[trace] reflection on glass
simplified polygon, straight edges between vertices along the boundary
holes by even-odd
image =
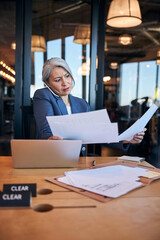
[[[158,70],[158,80],[157,93],[157,100],[160,101],[160,66],[157,66]]]
[[[60,57],[61,59],[61,51],[62,41],[61,39],[57,39],[57,40],[48,41],[47,44],[47,59],[49,59],[55,57]]]
[[[122,64],[121,67],[120,85],[120,105],[122,106],[126,105],[130,105],[131,101],[135,99],[136,98],[137,80],[137,73],[138,63],[125,63],[127,64]]]
[[[147,97],[151,97],[149,98],[154,99],[155,95],[156,79],[156,65],[155,61],[148,61],[144,62],[140,62],[139,71],[139,85],[138,94],[138,98]]]
[[[81,98],[82,96],[82,76],[80,75],[78,75],[78,70],[79,68],[82,64],[82,46],[81,44],[77,44],[73,42],[74,37],[72,36],[65,38],[65,59],[66,61],[69,65],[72,71],[75,81],[75,85],[72,91],[72,95],[76,96]]]
[[[86,78],[86,99],[84,100],[89,101],[89,75],[87,75]],[[86,59],[87,61],[90,57],[90,44],[87,44],[86,47]]]
[[[33,97],[34,93],[37,90],[35,89],[43,88],[44,86],[43,82],[42,81],[42,70],[44,62],[44,53],[42,52],[34,52],[34,83],[35,84],[31,85],[31,92],[30,96]]]

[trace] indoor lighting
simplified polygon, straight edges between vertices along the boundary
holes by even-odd
[[[160,65],[160,59],[157,59],[156,62],[157,65]]]
[[[0,72],[0,76],[1,76],[6,79],[12,82],[13,83],[15,83],[15,78],[1,70]]]
[[[118,67],[118,63],[116,62],[111,62],[110,64],[110,68],[113,69],[117,69]]]
[[[78,74],[84,76],[85,76],[89,75],[90,69],[90,58],[88,58],[87,61],[82,63],[82,64],[78,69]],[[96,70],[98,67],[98,59],[96,56]]]
[[[158,99],[159,97],[159,88],[156,88],[155,91],[155,99]]]
[[[5,63],[2,61],[0,61],[0,65],[2,65],[2,67],[3,67],[9,71],[14,75],[15,75],[15,70],[11,68]]]
[[[73,42],[76,43],[85,45],[86,44],[90,44],[90,27],[88,26],[84,26],[80,25],[76,27],[74,33],[74,38]]]
[[[111,77],[109,76],[104,76],[103,78],[103,82],[107,82],[111,80]]]
[[[107,42],[105,39],[104,50],[104,51],[108,51]]]
[[[33,35],[32,38],[31,47],[31,51],[34,52],[46,52],[46,45],[45,38],[43,36],[37,35]]]
[[[124,35],[119,36],[118,42],[123,45],[127,45],[132,44],[132,37],[131,36],[127,34],[122,34]]]
[[[112,27],[119,28],[125,28],[134,27],[141,24],[142,21],[140,8],[139,4],[137,0],[112,0],[110,6],[106,23],[110,26]]]
[[[160,65],[160,50],[157,51],[157,55],[156,64],[159,65]]]
[[[90,69],[89,65],[85,62],[81,64],[83,65],[79,67],[78,70],[78,74],[84,76],[85,76],[89,75],[89,71]]]
[[[46,42],[44,37],[39,35],[34,35],[32,36],[31,45],[31,51],[34,52],[46,52]],[[16,44],[14,41],[11,45],[11,49],[15,50],[16,48]]]
[[[157,57],[160,57],[160,50],[158,50],[157,53]]]
[[[16,43],[14,42],[12,43],[11,44],[11,49],[15,50],[16,48]]]

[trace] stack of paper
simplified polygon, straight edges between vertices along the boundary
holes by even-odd
[[[145,161],[145,158],[141,157],[133,156],[128,156],[122,155],[124,156],[118,157],[118,160],[130,161],[137,162],[141,162]]]
[[[158,107],[154,103],[147,112],[129,128],[126,131],[119,135],[118,132],[118,123],[111,123],[106,109],[89,112],[73,114],[69,115],[53,116],[46,116],[53,135],[62,137],[63,139],[82,140],[82,143],[86,144],[97,143],[112,143],[121,141],[126,140],[130,141],[134,135],[142,131]]]
[[[118,165],[114,165],[116,166],[110,166],[99,168],[86,170],[74,171],[65,172],[65,176],[63,177],[58,178],[58,181],[76,187],[84,189],[88,191],[92,192],[108,197],[116,198],[127,193],[128,192],[143,185],[140,181],[139,183],[139,177],[142,176],[148,172],[148,170],[142,168],[136,167],[135,168],[124,166]]]

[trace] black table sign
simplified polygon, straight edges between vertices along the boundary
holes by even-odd
[[[14,193],[10,191],[11,192],[5,191],[4,192],[0,192],[0,207],[30,207],[31,201],[31,193],[30,191]]]
[[[37,193],[36,188],[36,184],[29,184],[26,183],[22,184],[4,184],[3,187],[3,191],[9,191],[15,194],[19,192],[23,192],[30,191],[32,195],[32,197],[36,197]]]

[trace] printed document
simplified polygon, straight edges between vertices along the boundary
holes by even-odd
[[[63,177],[58,178],[58,181],[76,187],[80,188],[108,197],[116,198],[121,196],[136,188],[143,186],[143,184],[139,181],[139,177],[142,176],[148,172],[148,170],[142,168],[136,167],[135,168],[124,166],[118,165],[114,165],[116,166],[109,166],[100,168],[83,170],[75,171],[71,171],[65,172],[65,176]]]
[[[121,141],[126,140],[130,141],[133,137],[133,136],[139,132],[141,132],[147,124],[155,112],[158,108],[157,105],[153,104],[141,118],[137,120],[134,124],[121,134],[120,134],[118,138],[120,142]]]
[[[90,112],[73,114],[69,115],[57,116],[48,116],[47,119],[53,135],[62,137],[63,139],[76,140],[82,140],[83,145],[84,144],[99,143],[103,143],[118,142],[118,124],[116,123],[111,123],[107,112],[104,108],[103,110],[99,110]]]
[[[63,139],[74,140],[82,140],[83,144],[106,143],[112,143],[121,141],[126,140],[130,141],[133,137],[137,133],[142,131],[150,119],[158,108],[154,103],[143,116],[138,120],[130,127],[120,135],[118,133],[118,123],[111,123],[109,116],[106,109],[88,112],[57,116],[46,116],[53,135],[62,137]]]

